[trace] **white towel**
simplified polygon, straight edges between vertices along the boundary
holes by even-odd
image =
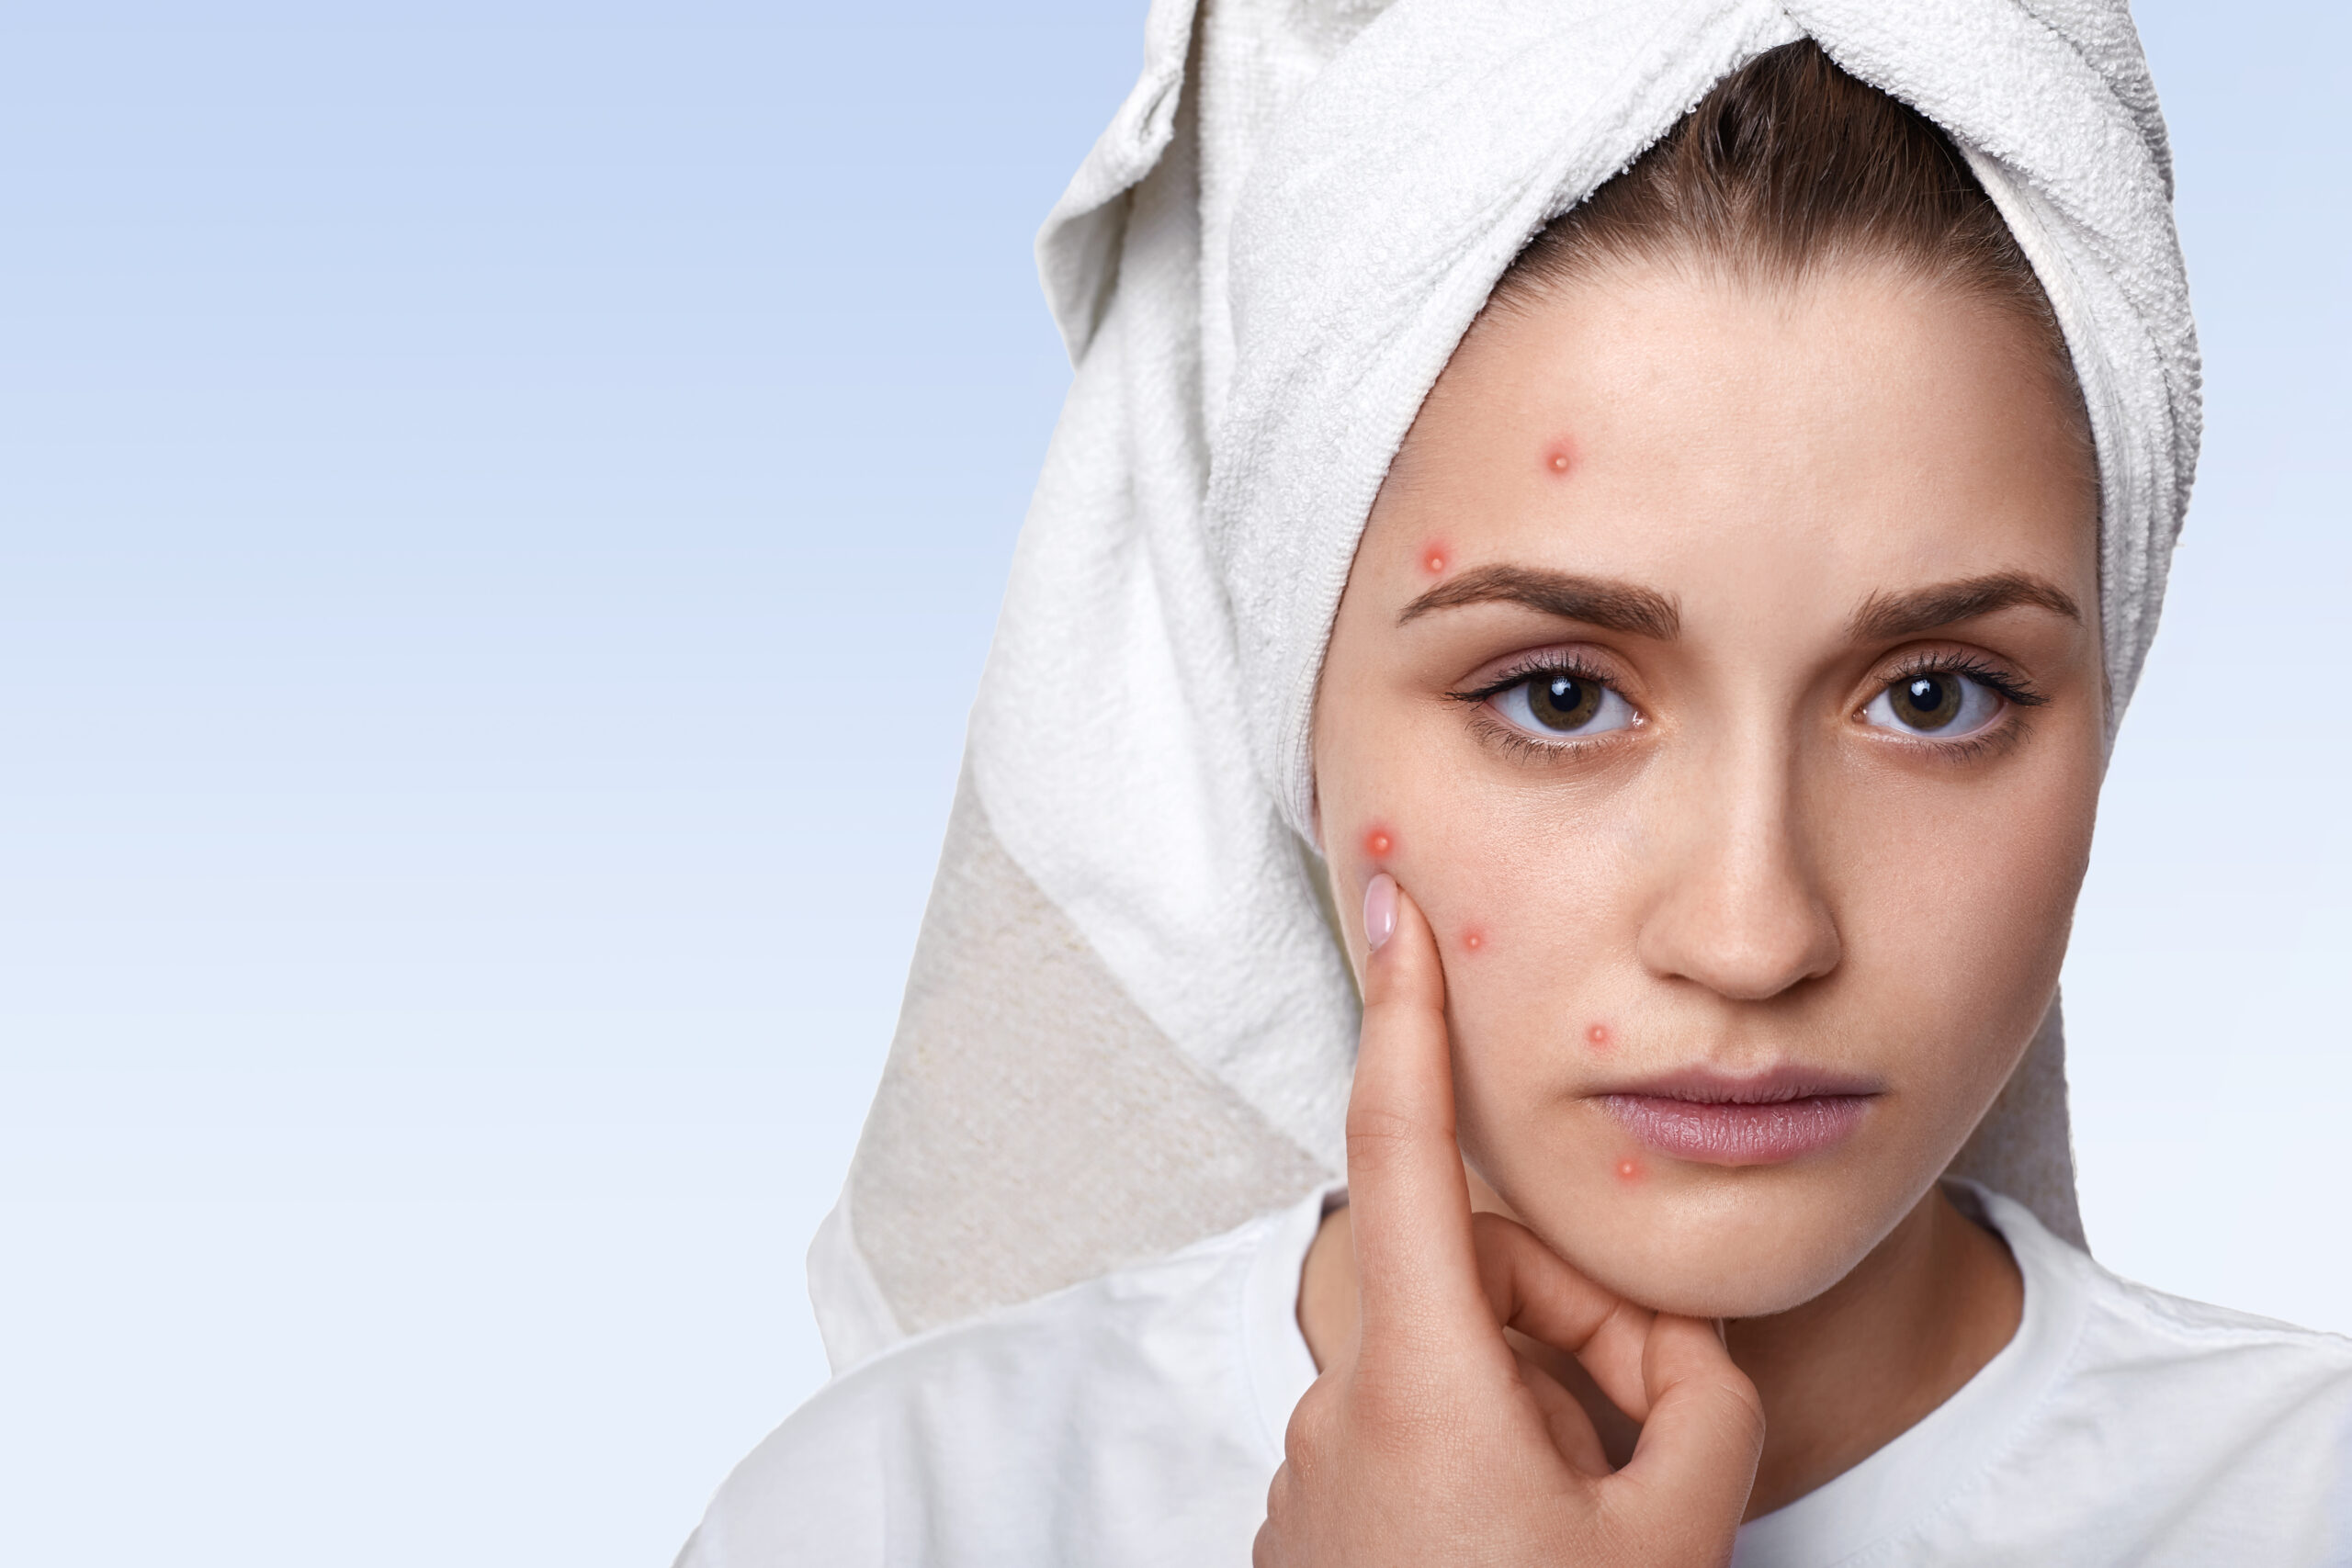
[[[1146,25],[1146,70],[1045,227],[1040,268],[1077,371],[1021,541],[968,738],[966,769],[891,1055],[842,1201],[810,1252],[810,1288],[836,1368],[906,1334],[1047,1291],[1223,1230],[1339,1171],[1358,1007],[1308,846],[1310,700],[1329,625],[1369,504],[1424,394],[1520,245],[1656,141],[1718,80],[1760,51],[1810,34],[1846,70],[1921,109],[1959,142],[2037,269],[2064,327],[2091,415],[2103,487],[2102,603],[2115,716],[2122,711],[2152,637],[2199,441],[2198,361],[2175,231],[2164,129],[2127,9],[2100,0],[1155,0]],[[2079,1239],[2056,1012],[1957,1168],[2028,1203],[2059,1234]]]

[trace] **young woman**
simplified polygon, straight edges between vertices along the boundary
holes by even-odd
[[[2152,96],[2121,10],[2049,18],[2003,5],[1620,7],[1402,0],[1391,9],[1155,11],[1155,70],[1079,180],[1066,216],[1045,257],[1080,369],[1016,572],[891,1069],[811,1279],[841,1374],[736,1472],[684,1562],[1424,1563],[2329,1562],[2352,1558],[2352,1343],[2140,1291],[2082,1252],[2067,1161],[2054,992],[2114,724],[2144,653],[2195,445],[2194,369]]]

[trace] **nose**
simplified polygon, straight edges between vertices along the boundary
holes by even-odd
[[[1659,875],[1657,895],[1640,930],[1637,954],[1653,974],[1689,980],[1731,1000],[1763,1001],[1835,970],[1843,951],[1836,919],[1813,857],[1793,759],[1774,746],[1758,743],[1719,751],[1690,782],[1682,801],[1663,816],[1676,825],[1653,863]]]

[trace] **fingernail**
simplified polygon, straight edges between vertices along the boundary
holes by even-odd
[[[1385,872],[1374,875],[1369,882],[1364,895],[1363,923],[1369,950],[1376,952],[1389,940],[1396,927],[1397,908],[1397,886],[1393,878]]]

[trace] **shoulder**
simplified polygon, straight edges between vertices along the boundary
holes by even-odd
[[[908,1555],[929,1563],[1030,1562],[1133,1562],[1245,1559],[1280,1452],[1281,1365],[1268,1366],[1260,1296],[1281,1280],[1296,1211],[1283,1211],[1173,1255],[905,1340],[836,1376],[756,1449],[724,1483],[681,1562],[681,1568],[767,1568],[770,1564],[877,1562]],[[1297,1259],[1287,1258],[1287,1291],[1295,1302]]]
[[[2125,1280],[2044,1232],[2045,1272],[2069,1274],[2084,1303],[2083,1325],[2072,1371],[2074,1380],[2096,1385],[2104,1396],[2135,1404],[2141,1398],[2158,1401],[2176,1413],[2198,1411],[2240,1422],[2276,1423],[2299,1408],[2338,1418],[2352,1416],[2352,1339],[2177,1296]]]
[[[2222,1511],[2322,1510],[2335,1515],[2337,1544],[2352,1547],[2352,1340],[2172,1295],[2117,1277],[2086,1258],[2090,1308],[2074,1378],[2074,1399],[2087,1408],[2111,1408],[2123,1448],[2168,1456],[2184,1483],[2201,1477]]]
[[[1998,1200],[1996,1217],[2033,1288],[2075,1304],[2058,1374],[2012,1459],[2030,1472],[2037,1490],[2070,1495],[2109,1540],[2136,1543],[2124,1555],[2151,1562],[2250,1561],[2317,1562],[2352,1540],[2352,1340],[2174,1296],[2123,1280],[2041,1229],[2014,1205]]]
[[[2003,1237],[2024,1276],[2029,1296],[2028,1326],[2039,1335],[2065,1340],[2069,1375],[2132,1378],[2141,1371],[2195,1373],[2211,1365],[2242,1380],[2251,1366],[2262,1367],[2281,1384],[2308,1393],[2324,1393],[2352,1377],[2352,1339],[2174,1295],[2123,1279],[2095,1261],[2087,1253],[2052,1235],[2024,1205],[1972,1183],[1955,1183],[1967,1190],[1972,1210]]]

